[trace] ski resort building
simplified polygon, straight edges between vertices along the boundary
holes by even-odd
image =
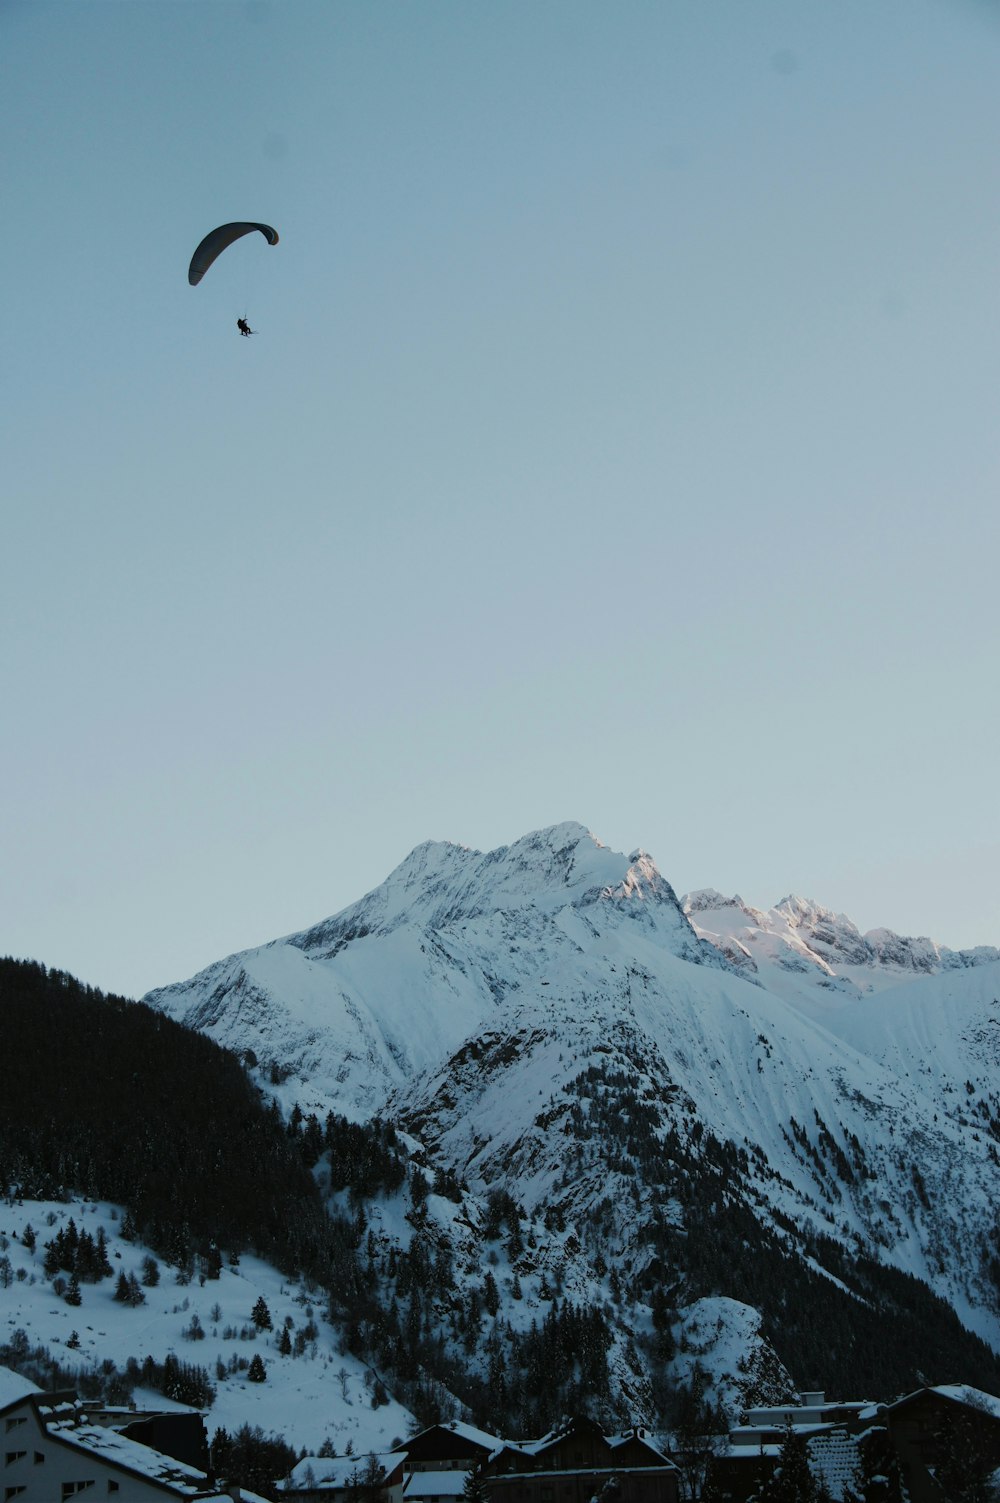
[[[378,1497],[380,1503],[403,1503],[404,1475],[402,1454],[396,1452],[354,1456],[328,1457],[309,1455],[302,1458],[287,1478],[277,1484],[277,1490],[283,1498],[295,1499],[297,1503],[358,1503],[362,1498],[371,1503]],[[449,1476],[458,1478],[460,1492],[465,1473],[450,1472]]]
[[[985,1491],[988,1481],[1000,1468],[1000,1398],[966,1385],[927,1386],[886,1405],[885,1417],[893,1450],[912,1503],[937,1503],[942,1495],[937,1479],[947,1475],[947,1469],[958,1458],[969,1484],[976,1483]]]
[[[648,1432],[638,1426],[619,1435],[608,1435],[588,1419],[576,1419],[537,1441],[511,1441],[460,1422],[433,1425],[402,1444],[393,1458],[401,1469],[401,1499],[394,1495],[395,1475],[386,1464],[383,1496],[387,1503],[460,1503],[468,1474],[477,1468],[488,1497],[498,1503],[588,1503],[599,1493],[610,1503],[677,1503],[679,1471],[671,1460],[656,1446]],[[358,1471],[364,1474],[367,1458],[353,1458],[348,1469],[343,1458],[326,1461],[306,1457],[279,1487],[282,1497],[300,1503],[356,1503]],[[354,1474],[354,1492],[344,1491],[352,1469]],[[376,1490],[361,1486],[361,1494],[367,1501]]]
[[[789,1429],[804,1440],[810,1469],[816,1480],[823,1482],[835,1503],[851,1492],[858,1495],[863,1473],[891,1478],[910,1503],[944,1503],[949,1497],[948,1466],[956,1467],[966,1481],[976,1478],[983,1488],[1000,1466],[1000,1399],[962,1384],[923,1388],[888,1404],[828,1401],[823,1393],[803,1394],[798,1404],[751,1409],[713,1460],[710,1473],[719,1497],[739,1503],[755,1495],[777,1464]]]
[[[636,1426],[621,1434],[606,1435],[598,1424],[586,1418],[577,1418],[539,1440],[506,1444],[488,1465],[486,1478],[491,1498],[496,1503],[585,1503],[601,1493],[619,1503],[673,1503],[678,1495],[679,1474],[676,1465],[656,1446],[646,1429]]]
[[[822,1391],[802,1393],[798,1403],[754,1408],[747,1412],[744,1423],[730,1431],[727,1447],[721,1449],[710,1468],[713,1480],[723,1498],[740,1501],[755,1493],[777,1465],[788,1430],[793,1431],[805,1441],[810,1470],[817,1480],[824,1482],[832,1499],[840,1500],[853,1482],[862,1460],[861,1446],[875,1427],[885,1433],[884,1409],[868,1401],[830,1401]]]
[[[477,1465],[484,1465],[507,1444],[502,1438],[463,1422],[454,1421],[433,1425],[409,1439],[398,1448],[404,1455],[404,1468],[407,1474],[429,1471],[467,1471]]]
[[[217,1483],[209,1470],[204,1421],[197,1411],[146,1412],[81,1404],[74,1391],[46,1392],[7,1368],[0,1369],[0,1499],[5,1503],[62,1503],[69,1498],[120,1499],[122,1503],[169,1503],[170,1499],[192,1503],[266,1503],[257,1495]]]

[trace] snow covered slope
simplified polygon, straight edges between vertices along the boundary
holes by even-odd
[[[567,823],[528,836],[513,845],[485,854],[447,843],[428,842],[418,847],[380,886],[339,914],[303,932],[221,961],[183,983],[152,991],[144,1000],[255,1062],[266,1076],[285,1077],[284,1098],[362,1118],[381,1109],[391,1091],[449,1056],[466,1038],[489,1026],[500,1010],[544,994],[550,983],[571,985],[581,936],[592,948],[600,936],[644,936],[658,949],[710,967],[723,964],[714,949],[696,938],[670,887],[642,851],[626,859],[602,846],[581,825]]]
[[[440,842],[420,845],[384,883],[345,911],[299,934],[231,958],[145,999],[244,1055],[289,1103],[354,1115],[388,1114],[481,1197],[501,1185],[550,1230],[532,1254],[531,1269],[550,1269],[573,1298],[612,1294],[604,1275],[626,1281],[637,1301],[665,1279],[664,1263],[695,1243],[692,1179],[713,1183],[718,1215],[746,1216],[810,1268],[821,1239],[892,1264],[927,1282],[983,1337],[1000,1349],[993,1208],[1000,1194],[1000,1127],[994,1009],[1000,1021],[1000,951],[953,952],[879,931],[864,936],[844,917],[791,897],[768,914],[703,891],[681,905],[646,853],[614,854],[580,825],[568,822],[487,854]],[[711,1289],[678,1264],[677,1295],[746,1297],[720,1273]]]
[[[315,1306],[316,1292],[283,1275],[262,1260],[249,1256],[223,1267],[217,1279],[202,1279],[154,1257],[148,1246],[122,1235],[123,1210],[106,1202],[80,1200],[7,1202],[0,1207],[0,1372],[11,1347],[17,1359],[42,1348],[59,1365],[71,1385],[80,1386],[80,1376],[104,1370],[124,1374],[130,1361],[163,1363],[168,1356],[205,1370],[216,1393],[205,1415],[209,1439],[221,1427],[233,1434],[245,1423],[284,1437],[291,1446],[316,1449],[326,1440],[342,1452],[348,1440],[355,1452],[386,1447],[412,1427],[412,1416],[391,1399],[374,1408],[370,1370],[339,1346],[338,1335]],[[81,1282],[79,1305],[73,1306],[57,1291],[68,1283],[64,1274],[55,1288],[44,1270],[46,1245],[71,1226],[95,1239],[103,1231],[113,1274],[95,1283]],[[134,1305],[115,1300],[116,1279],[123,1273],[136,1276],[143,1302]],[[161,1392],[145,1389],[136,1384],[137,1403],[156,1409],[175,1407]],[[251,1316],[259,1299],[266,1304],[271,1328],[259,1329]],[[249,1362],[259,1354],[267,1374],[263,1382],[248,1381]],[[291,1350],[282,1355],[278,1342],[286,1329]],[[61,1386],[47,1376],[45,1387]]]
[[[862,935],[848,917],[792,894],[767,912],[748,906],[739,895],[727,898],[711,888],[684,895],[682,906],[696,932],[717,947],[740,972],[784,997],[825,1016],[837,1002],[880,991],[912,978],[994,964],[1000,959],[1000,949],[990,946],[955,952],[927,938],[902,937],[883,927]]]

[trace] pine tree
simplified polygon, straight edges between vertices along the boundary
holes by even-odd
[[[359,1496],[362,1503],[382,1503],[385,1498],[385,1472],[375,1455],[369,1455],[359,1478]]]
[[[117,1301],[134,1307],[143,1304],[145,1296],[134,1274],[126,1275],[124,1270],[119,1274],[113,1298]]]
[[[263,1360],[258,1352],[250,1362],[247,1372],[247,1377],[249,1381],[256,1383],[262,1383],[266,1381],[266,1369]]]
[[[482,1468],[481,1464],[477,1464],[465,1473],[461,1497],[464,1503],[486,1503],[489,1495],[487,1487],[483,1479]]]
[[[414,1210],[418,1212],[424,1208],[430,1188],[426,1177],[418,1166],[414,1166],[410,1182],[410,1192]]]
[[[788,1424],[785,1431],[777,1464],[773,1472],[760,1491],[760,1503],[818,1503],[818,1487],[809,1465],[808,1452],[805,1438]]]
[[[254,1306],[251,1317],[255,1326],[260,1330],[272,1330],[272,1319],[264,1297],[260,1294]]]
[[[113,1271],[108,1255],[106,1235],[103,1226],[99,1228],[96,1247],[96,1265],[99,1278],[110,1277]]]

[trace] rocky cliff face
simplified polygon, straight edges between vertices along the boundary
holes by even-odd
[[[925,937],[904,937],[882,927],[862,935],[850,919],[810,900],[790,895],[767,912],[747,906],[739,896],[727,898],[711,888],[684,895],[682,906],[696,932],[745,969],[756,974],[761,965],[804,975],[832,990],[844,993],[880,990],[913,976],[938,974],[942,971],[994,964],[1000,960],[1000,948],[986,946],[955,952]]]

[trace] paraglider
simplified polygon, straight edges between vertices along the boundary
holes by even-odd
[[[237,325],[242,336],[250,336],[256,332],[249,328],[249,326],[245,318],[241,317],[237,319]]]
[[[196,286],[220,254],[238,239],[255,231],[260,232],[271,246],[277,245],[279,237],[277,231],[265,224],[253,222],[231,222],[218,227],[205,236],[196,249],[190,263],[187,280],[191,286]]]

